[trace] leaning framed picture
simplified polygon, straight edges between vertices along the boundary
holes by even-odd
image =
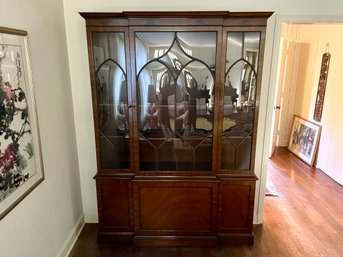
[[[28,35],[26,31],[0,27],[0,220],[7,214],[44,179],[43,166],[39,130],[34,93],[32,74],[29,57],[28,40]]]
[[[319,140],[321,131],[321,126],[295,115],[293,121],[290,138],[288,146],[289,151],[290,151],[301,159],[309,165],[312,166],[313,164],[318,145]]]

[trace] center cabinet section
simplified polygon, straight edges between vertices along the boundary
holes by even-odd
[[[256,177],[254,169],[259,102],[266,22],[271,13],[187,12],[126,12],[122,13],[80,13],[86,20],[97,160],[96,180],[99,218],[99,240],[132,242],[136,245],[175,246],[198,246],[234,243],[253,243],[252,225]]]
[[[162,234],[176,235],[186,233],[191,235],[199,232],[212,234],[216,229],[213,223],[213,216],[216,216],[216,212],[212,207],[217,195],[217,183],[171,182],[145,182],[135,182],[134,191],[136,199],[135,212],[137,212],[139,219],[136,225],[137,233],[144,235],[150,233],[151,231]]]

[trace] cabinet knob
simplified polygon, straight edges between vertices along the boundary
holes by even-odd
[[[135,108],[137,106],[133,105],[129,105],[128,108]]]

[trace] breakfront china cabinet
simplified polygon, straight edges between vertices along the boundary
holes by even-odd
[[[121,13],[80,13],[86,21],[93,105],[97,163],[96,181],[99,219],[99,240],[132,242],[136,245],[177,246],[198,246],[234,243],[253,243],[253,214],[256,177],[254,173],[254,165],[260,90],[266,22],[271,13],[191,12],[125,12]]]

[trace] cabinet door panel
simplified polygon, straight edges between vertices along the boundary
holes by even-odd
[[[213,129],[214,117],[213,113],[216,57],[217,45],[217,32],[135,32],[135,46],[137,110],[138,133],[140,152],[140,171],[209,171],[212,166]]]
[[[95,91],[97,116],[96,117],[97,122],[96,127],[97,142],[100,155],[99,164],[102,169],[130,169],[129,128],[128,93],[126,67],[125,42],[125,36],[124,32],[92,32],[92,44]]]
[[[254,202],[255,181],[223,181],[220,183],[219,200],[219,232],[252,232],[252,225]]]
[[[260,32],[253,32],[228,32],[226,36],[226,46],[227,44],[226,54],[225,83],[223,93],[223,113],[222,136],[221,169],[228,170],[251,170],[251,159],[253,148],[252,144],[255,133],[254,123],[256,104],[256,93],[258,69],[258,62],[260,47]]]
[[[208,234],[213,233],[215,228],[217,187],[216,183],[163,182],[162,182],[135,182],[135,212],[137,221],[136,226],[136,231],[141,234],[152,235],[157,235],[163,233],[173,235],[180,235],[191,234],[197,232]]]
[[[113,231],[128,231],[133,230],[132,210],[130,210],[130,206],[132,206],[133,199],[132,196],[132,184],[130,180],[108,180],[108,181],[99,179],[97,182],[98,206],[99,212],[99,218],[100,230],[103,232],[108,230]]]

